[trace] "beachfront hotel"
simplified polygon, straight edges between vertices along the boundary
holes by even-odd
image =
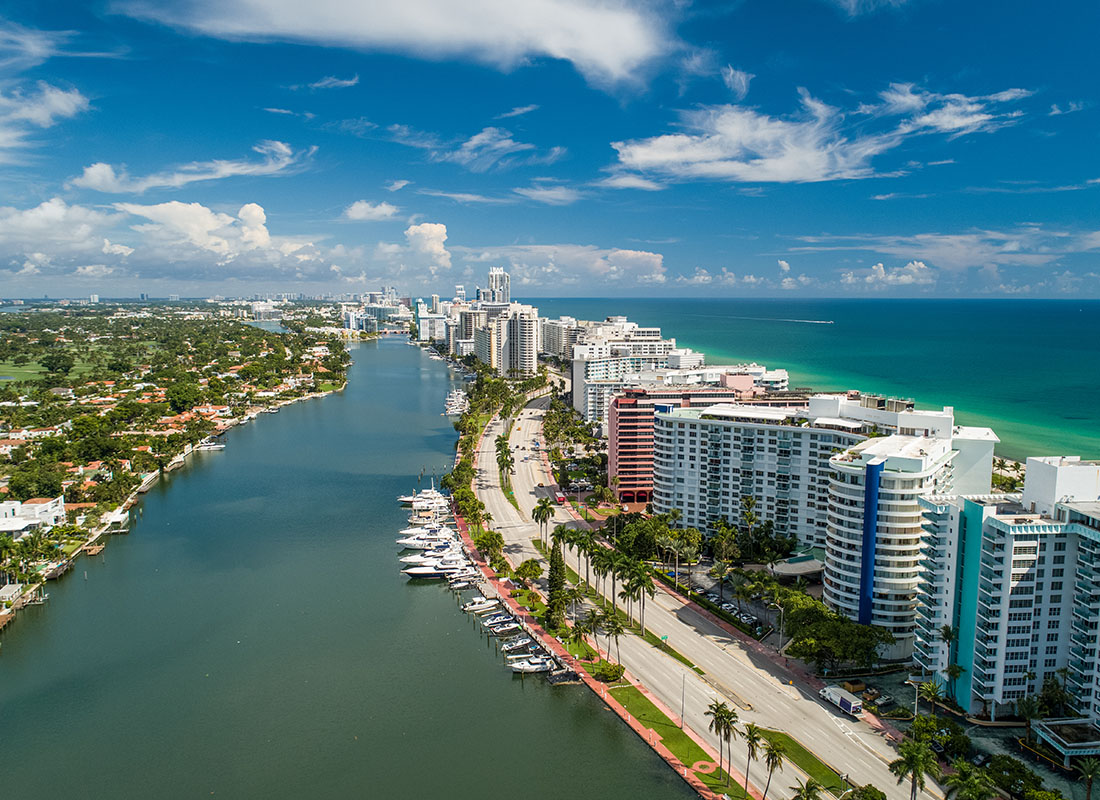
[[[917,594],[918,621],[914,661],[924,672],[948,688],[968,713],[1012,714],[1020,697],[1035,693],[1052,677],[1065,685],[1081,718],[1100,721],[1100,663],[1097,659],[1100,603],[1100,464],[1073,457],[1028,458],[1023,494],[934,495],[922,499],[924,548]],[[1058,749],[1065,749],[1055,726],[1039,733]],[[948,642],[942,637],[943,625],[950,625],[958,637]],[[961,667],[960,675],[952,682],[948,673],[951,664]]]
[[[652,500],[654,487],[654,437],[655,415],[657,410],[667,411],[676,408],[703,408],[723,403],[774,405],[788,408],[807,405],[808,397],[794,393],[766,393],[757,385],[751,374],[723,373],[718,385],[669,385],[660,380],[642,380],[613,394],[607,414],[608,448],[608,477],[618,479],[612,484],[620,502],[648,503]]]

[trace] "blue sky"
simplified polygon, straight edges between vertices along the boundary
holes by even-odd
[[[391,283],[413,294],[477,284],[492,264],[510,269],[515,295],[950,296],[1100,296],[1100,60],[1094,40],[1100,17],[1097,3],[974,2],[935,0],[746,0],[720,3],[473,0],[310,0],[123,0],[77,3],[6,0],[0,17],[0,296],[234,294],[255,291],[360,291]]]

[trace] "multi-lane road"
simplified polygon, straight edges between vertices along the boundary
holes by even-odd
[[[739,713],[740,720],[789,733],[855,784],[873,783],[892,800],[907,800],[908,786],[899,786],[886,765],[897,756],[894,747],[867,723],[843,716],[839,711],[819,700],[811,688],[800,686],[791,674],[675,597],[661,590],[646,604],[646,627],[659,636],[667,636],[669,644],[704,671],[703,677],[636,636],[621,637],[621,658],[629,671],[674,713],[684,710],[685,723],[717,751],[718,739],[707,730],[706,707],[715,699],[724,700]],[[533,401],[518,415],[509,438],[517,468],[511,484],[521,510],[517,512],[501,490],[495,455],[495,439],[504,432],[504,421],[496,419],[489,425],[480,447],[476,489],[506,543],[506,553],[513,563],[540,556],[532,544],[540,529],[529,518],[537,499],[552,493],[544,461],[534,446],[541,433],[541,421],[549,400],[542,398]],[[806,776],[789,764],[774,777],[768,796],[789,797],[795,780]],[[578,524],[568,510],[557,506],[549,526]],[[761,789],[767,772],[761,763],[753,764],[752,783]],[[744,772],[745,754],[735,743],[733,767]],[[567,562],[576,566],[576,554],[566,553]]]

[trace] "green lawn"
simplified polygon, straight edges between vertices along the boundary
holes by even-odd
[[[338,387],[337,385],[331,382],[324,381],[319,384],[319,391],[328,392],[335,391]]]
[[[689,767],[700,761],[714,762],[712,758],[693,740],[664,714],[633,685],[609,689],[610,693],[622,704],[631,715],[645,726],[654,730],[668,749],[683,763]],[[744,789],[732,781],[727,788],[727,776],[725,770],[717,770],[711,774],[695,773],[709,787],[717,792],[726,793],[732,798],[745,798]]]
[[[0,361],[0,376],[7,377],[14,381],[38,380],[47,373],[37,362],[30,362],[19,367],[8,361]],[[93,367],[88,361],[78,360],[69,374],[71,376],[78,376],[91,371]],[[64,382],[66,376],[58,376],[59,382]]]
[[[36,363],[32,362],[21,366],[16,366],[10,362],[6,362],[0,361],[0,376],[10,377],[14,381],[36,380],[46,371]]]
[[[776,741],[781,742],[786,751],[786,757],[802,770],[825,787],[833,796],[838,796],[852,787],[838,773],[823,762],[792,737],[785,733],[761,728],[762,735],[770,741]]]

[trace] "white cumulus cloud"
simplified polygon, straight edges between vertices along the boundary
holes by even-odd
[[[135,249],[124,245],[110,242],[110,240],[104,237],[101,252],[107,255],[116,255],[124,257],[131,255]]]
[[[888,269],[880,262],[865,271],[849,271],[842,273],[841,282],[848,285],[863,284],[871,287],[902,286],[920,286],[931,285],[936,282],[936,272],[921,261],[911,261],[904,266]]]
[[[391,219],[399,212],[399,208],[387,202],[373,204],[365,200],[358,200],[345,209],[344,215],[348,220],[359,221],[379,221]]]
[[[451,256],[445,246],[447,238],[447,229],[445,224],[428,222],[409,226],[404,233],[409,248],[413,253],[427,258],[431,273],[433,277],[439,269],[451,269]]]
[[[781,273],[790,273],[790,264],[786,260],[780,259],[777,262],[779,269]]]

